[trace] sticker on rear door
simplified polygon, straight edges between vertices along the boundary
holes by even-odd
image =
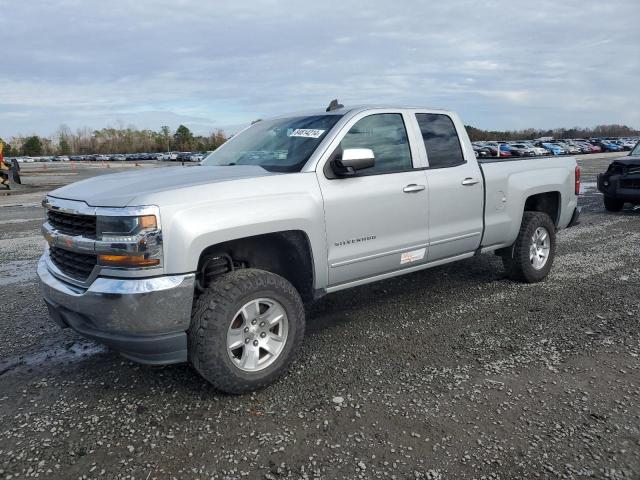
[[[421,260],[424,258],[426,252],[426,248],[422,248],[420,249],[407,252],[401,254],[401,258],[400,263],[401,265]]]
[[[325,131],[324,129],[296,129],[291,132],[289,136],[294,137],[319,138]]]

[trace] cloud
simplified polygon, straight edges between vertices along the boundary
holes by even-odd
[[[323,107],[335,96],[343,103],[410,104],[455,109],[467,123],[486,128],[546,127],[624,123],[640,128],[640,58],[638,54],[640,5],[637,0],[587,1],[453,0],[441,2],[371,0],[365,4],[351,0],[295,4],[273,0],[255,0],[248,2],[204,2],[182,0],[48,1],[12,2],[0,0],[3,21],[0,36],[3,54],[0,76],[0,137],[23,133],[52,134],[61,123],[95,128],[122,123],[157,129],[165,123],[174,128],[182,122],[202,132],[284,112]]]
[[[486,71],[495,71],[500,69],[500,65],[494,61],[488,60],[471,60],[463,62],[462,69],[465,69],[471,72]]]

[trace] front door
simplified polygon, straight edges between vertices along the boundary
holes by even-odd
[[[340,142],[340,149],[355,148],[368,148],[374,151],[375,166],[359,171],[356,176],[344,178],[329,178],[326,168],[318,168],[317,172],[324,201],[325,217],[328,247],[329,279],[330,287],[425,263],[427,259],[428,240],[427,217],[428,192],[425,171],[415,169],[403,113],[378,113],[356,118]]]

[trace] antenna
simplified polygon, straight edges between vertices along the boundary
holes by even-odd
[[[337,99],[333,99],[330,103],[326,110],[328,112],[338,109],[342,108],[345,106],[341,104],[339,104]]]

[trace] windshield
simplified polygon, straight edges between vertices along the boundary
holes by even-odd
[[[311,155],[327,134],[342,116],[338,115],[317,115],[313,116],[291,117],[260,121],[233,137],[220,148],[213,152],[203,160],[202,165],[213,166],[246,165],[256,165],[273,172],[299,172]]]
[[[640,142],[638,142],[635,146],[630,153],[630,155],[635,155],[640,156]]]

